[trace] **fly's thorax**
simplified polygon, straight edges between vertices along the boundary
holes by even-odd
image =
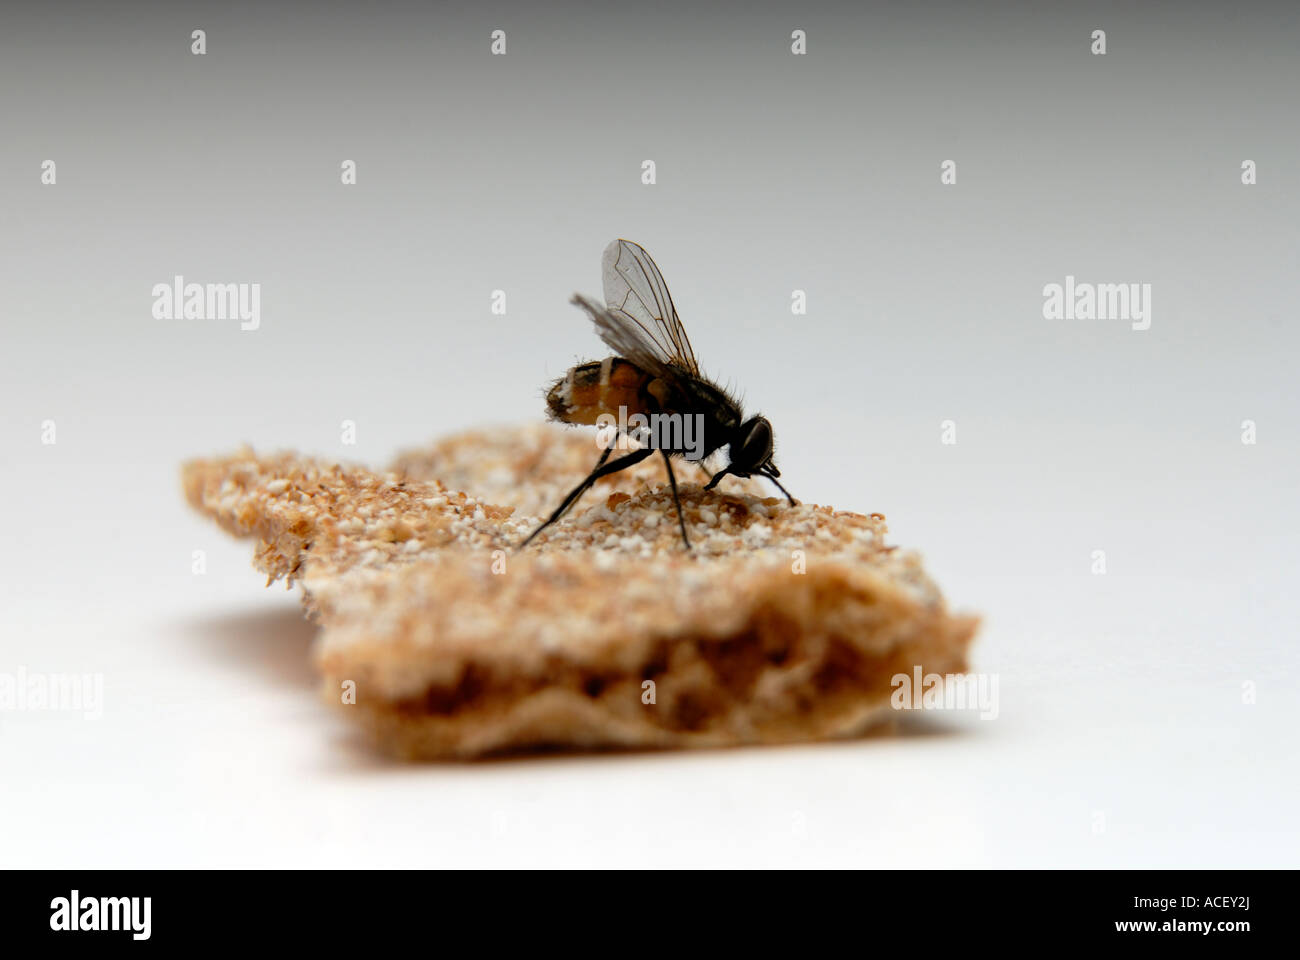
[[[726,392],[703,378],[694,378],[680,382],[678,403],[684,408],[702,414],[720,429],[733,432],[741,423],[741,411],[738,405]]]
[[[702,378],[694,378],[680,384],[679,411],[696,419],[698,433],[702,438],[702,448],[706,456],[731,443],[736,430],[741,423],[741,411],[733,399],[724,391]]]

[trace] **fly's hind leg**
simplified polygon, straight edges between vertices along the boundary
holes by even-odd
[[[606,463],[615,446],[613,442],[602,454],[596,466],[586,479],[571,491],[546,521],[529,535],[520,545],[519,549],[523,549],[541,532],[562,517],[593,484],[602,477],[618,472],[640,462],[655,451],[648,447],[628,454],[610,463]]]

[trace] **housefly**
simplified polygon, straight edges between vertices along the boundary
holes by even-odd
[[[639,245],[620,238],[606,248],[602,260],[605,303],[603,307],[578,293],[571,302],[588,312],[600,337],[616,356],[575,366],[551,386],[546,397],[550,419],[573,425],[618,425],[591,473],[566,496],[549,518],[524,541],[522,547],[565,514],[597,480],[637,464],[658,450],[665,462],[684,544],[690,548],[671,457],[699,463],[726,445],[730,463],[711,477],[704,489],[713,489],[726,474],[744,478],[757,474],[769,478],[793,505],[794,499],[776,479],[780,474],[773,460],[774,441],[771,423],[761,415],[745,418],[738,401],[702,374],[663,277],[649,254]],[[639,448],[609,461],[624,435],[635,440]]]

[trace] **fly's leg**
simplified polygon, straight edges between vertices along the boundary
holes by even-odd
[[[683,510],[680,501],[674,473],[668,453],[661,449],[660,451],[663,455],[673,497],[678,516],[680,529],[686,549],[690,552],[691,546],[685,526]]]
[[[562,517],[593,484],[602,477],[618,472],[642,461],[653,453],[655,449],[647,447],[628,454],[610,463],[606,463],[613,449],[612,443],[603,453],[596,467],[583,482],[573,489],[546,521],[524,540],[518,549],[523,549],[542,531]]]

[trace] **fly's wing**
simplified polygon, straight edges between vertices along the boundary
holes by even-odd
[[[601,339],[617,354],[652,376],[672,383],[678,381],[684,372],[679,369],[675,369],[665,357],[661,347],[647,337],[643,328],[630,319],[626,313],[612,311],[579,294],[575,294],[571,302],[587,311],[591,318]]]
[[[641,363],[646,354],[655,357],[661,367],[665,365],[698,376],[698,366],[686,332],[677,314],[666,283],[650,255],[640,245],[620,239],[607,246],[602,259],[603,285],[608,315],[613,315],[603,322],[593,314],[599,333],[608,345],[633,362]],[[624,348],[632,346],[634,342],[642,359],[624,352]]]

